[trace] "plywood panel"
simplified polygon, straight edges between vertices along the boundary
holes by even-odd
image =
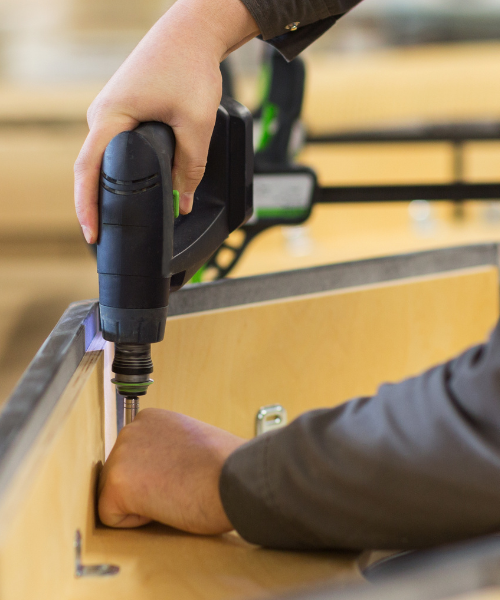
[[[415,143],[325,144],[313,144],[306,146],[297,157],[297,162],[310,166],[317,174],[321,185],[398,185],[444,183],[452,183],[455,179],[454,150],[450,143],[443,142],[421,142]],[[495,182],[499,181],[500,151],[500,142],[496,141],[467,142],[463,146],[463,180],[469,182]]]
[[[297,156],[297,162],[310,166],[315,170],[322,185],[394,185],[448,183],[452,181],[453,165],[453,151],[450,145],[446,143],[393,143],[389,144],[350,144],[328,145],[309,145]]]
[[[216,537],[193,536],[156,524],[136,530],[112,530],[96,524],[95,511],[96,478],[104,457],[103,386],[103,353],[98,338],[93,350],[88,352],[73,377],[43,433],[19,471],[16,479],[0,508],[0,599],[5,600],[20,600],[36,598],[41,600],[78,599],[109,600],[109,598],[136,599],[174,598],[180,600],[232,600],[269,597],[277,593],[326,580],[342,583],[361,579],[353,553],[293,553],[264,550],[246,543],[234,533]],[[120,567],[119,574],[111,578],[74,578],[74,537],[78,528],[83,535],[83,564],[113,563]]]
[[[266,550],[248,544],[234,533],[213,537],[191,536],[160,525],[152,525],[136,530],[113,530],[102,528],[96,530],[86,548],[85,560],[93,563],[111,559],[121,567],[121,573],[113,579],[81,579],[75,582],[68,597],[72,600],[108,600],[112,598],[151,600],[163,599],[188,600],[244,600],[269,598],[281,592],[295,590],[327,580],[338,585],[362,580],[356,565],[355,554],[330,552],[316,553],[287,552]]]
[[[354,396],[373,394],[379,384],[414,374],[485,338],[498,317],[498,273],[494,267],[481,267],[447,274],[415,278],[390,283],[336,291],[310,296],[188,316],[174,317],[167,321],[165,341],[154,346],[153,357],[156,381],[143,401],[144,406],[164,407],[191,415],[245,437],[253,436],[255,415],[260,406],[279,403],[286,407],[291,418],[308,409],[336,405]]]
[[[3,600],[17,600],[35,598],[51,600],[65,598],[74,575],[74,556],[73,543],[76,529],[80,528],[85,539],[94,527],[94,490],[99,463],[103,461],[104,452],[102,383],[103,377],[102,352],[98,346],[87,353],[58,403],[57,408],[27,458],[20,467],[7,495],[3,499],[0,509],[0,596]]]

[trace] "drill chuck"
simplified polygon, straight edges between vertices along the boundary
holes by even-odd
[[[153,365],[151,357],[151,344],[141,344],[115,343],[115,355],[112,370],[115,374],[115,378],[111,380],[116,386],[119,394],[124,397],[124,424],[126,425],[132,422],[139,410],[139,396],[145,395],[149,386],[154,382],[148,377],[153,371]]]
[[[153,365],[151,357],[151,344],[139,344],[115,343],[115,355],[112,367],[115,377],[112,381],[117,387],[119,393],[126,398],[135,398],[141,395],[145,395],[149,386],[154,382],[149,376],[153,371]]]

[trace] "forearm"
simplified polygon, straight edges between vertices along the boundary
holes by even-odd
[[[250,13],[239,0],[179,0],[158,20],[114,75],[103,91],[115,103],[126,84],[130,73],[134,74],[135,92],[127,88],[130,110],[139,121],[149,119],[156,110],[161,109],[163,113],[156,116],[157,120],[166,121],[174,125],[169,119],[175,118],[176,105],[156,99],[153,84],[157,81],[158,87],[175,77],[169,84],[188,100],[188,96],[196,92],[191,87],[197,82],[188,78],[189,70],[195,73],[201,69],[205,72],[218,73],[218,64],[231,52],[259,33],[258,27]],[[111,102],[106,101],[100,102],[101,93],[88,111],[91,125],[99,108],[107,109]],[[172,68],[172,56],[181,57],[186,67],[184,88],[179,71]],[[145,89],[149,95],[149,102],[143,102]],[[213,88],[218,90],[218,81],[212,81]],[[119,109],[123,110],[123,100]]]
[[[220,484],[223,505],[230,520],[240,533],[251,542],[273,547],[296,548],[409,548],[430,546],[500,530],[498,507],[500,500],[500,331],[498,326],[489,343],[468,351],[448,364],[439,366],[418,377],[393,385],[383,385],[375,397],[356,399],[338,408],[307,413],[282,430],[241,447],[226,461]]]
[[[220,62],[230,53],[240,46],[260,33],[258,26],[251,14],[240,0],[178,0],[154,26],[141,42],[137,48],[141,50],[144,45],[154,48],[156,54],[168,56],[172,48],[181,43],[194,49],[201,54],[210,53]]]

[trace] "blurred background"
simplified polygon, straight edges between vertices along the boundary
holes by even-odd
[[[86,109],[99,90],[158,17],[171,5],[166,0],[0,0],[0,378],[0,403],[7,397],[25,368],[70,302],[98,296],[95,261],[80,233],[73,207],[73,164],[87,131]],[[307,72],[303,119],[306,130],[315,135],[418,124],[470,121],[500,121],[500,0],[365,0],[304,54]],[[469,202],[458,212],[450,202],[317,206],[307,224],[297,228],[276,227],[253,241],[232,276],[238,276],[448,245],[500,239],[500,205],[495,202]],[[323,185],[414,183],[445,183],[453,179],[454,149],[445,142],[410,144],[305,146],[296,160],[314,167]],[[264,44],[257,39],[231,56],[237,98],[252,108],[257,105],[259,69]],[[463,153],[463,178],[468,181],[500,181],[500,140],[466,143]]]

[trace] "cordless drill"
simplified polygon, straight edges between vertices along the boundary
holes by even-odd
[[[104,339],[115,343],[115,355],[112,369],[117,390],[124,398],[124,424],[132,421],[139,408],[139,399],[153,382],[150,377],[153,370],[150,344],[162,341],[164,336],[170,292],[180,289],[214,253],[231,232],[243,224],[252,214],[253,153],[252,144],[252,120],[248,110],[229,97],[224,97],[219,108],[209,150],[205,174],[195,194],[193,209],[189,215],[178,216],[178,196],[172,187],[172,165],[175,148],[175,137],[171,128],[163,123],[151,122],[141,124],[135,130],[121,133],[110,142],[103,156],[100,184],[99,211],[100,226],[97,247],[97,258],[101,328]]]

